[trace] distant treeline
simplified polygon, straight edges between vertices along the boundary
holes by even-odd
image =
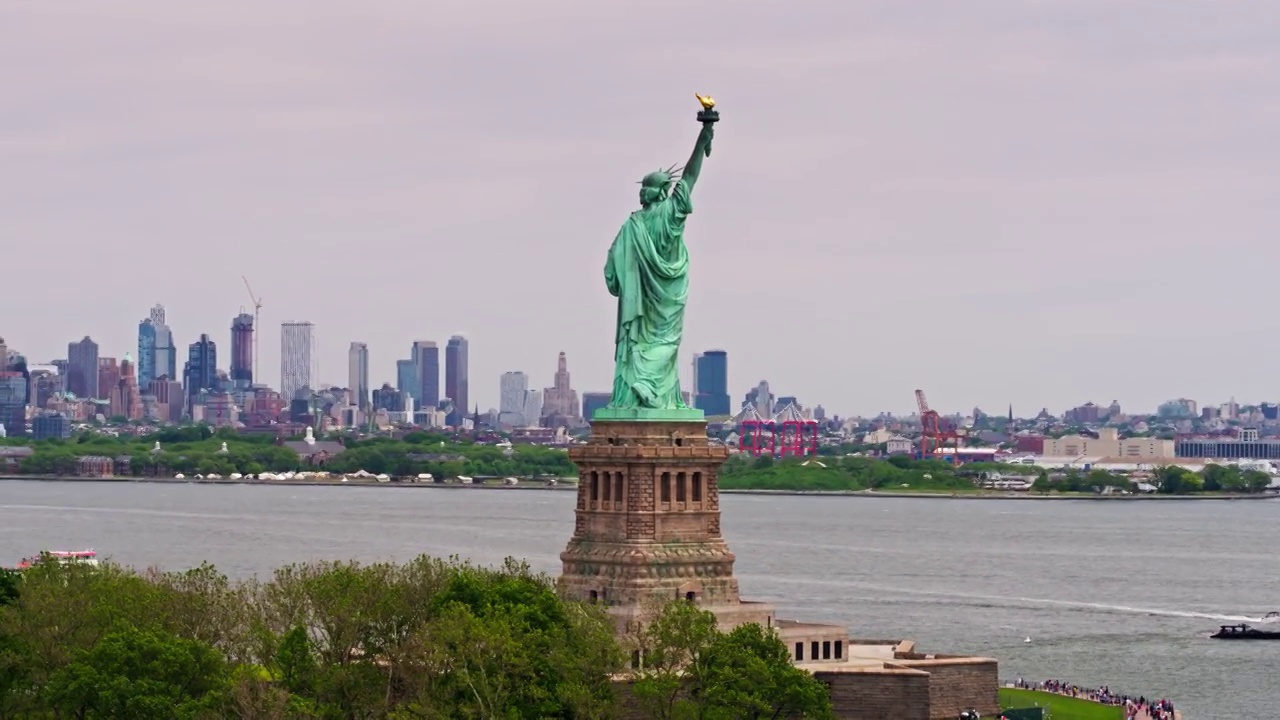
[[[19,471],[26,474],[74,474],[80,456],[129,457],[128,472],[135,475],[214,474],[222,475],[296,471],[306,468],[296,451],[276,444],[273,435],[240,434],[228,429],[213,430],[207,426],[185,426],[142,436],[114,436],[85,432],[67,440],[47,440],[23,443],[19,438],[9,438],[7,444],[29,444],[35,452],[20,462]],[[426,432],[412,432],[399,439],[377,437],[365,439],[343,438],[344,450],[325,459],[324,471],[349,474],[360,470],[375,474],[410,476],[426,473],[442,478],[466,476],[573,476],[577,473],[564,450],[529,444],[503,448]],[[161,451],[153,452],[158,441]],[[227,453],[220,452],[225,441]]]
[[[737,454],[725,465],[719,485],[726,489],[822,490],[826,491],[901,490],[948,492],[973,491],[987,479],[1019,477],[1032,482],[1032,492],[1102,492],[1109,488],[1133,491],[1141,481],[1166,494],[1190,494],[1204,492],[1260,493],[1272,482],[1268,473],[1226,465],[1208,465],[1200,473],[1173,466],[1157,468],[1147,476],[1137,477],[1112,473],[1102,469],[1053,471],[1033,466],[1007,463],[971,463],[958,466],[935,460],[916,460],[904,455],[884,459],[864,456],[792,458],[781,460],[768,456],[755,457]]]

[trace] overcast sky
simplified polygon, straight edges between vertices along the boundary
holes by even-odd
[[[305,319],[317,323],[322,380],[345,385],[348,342],[369,343],[373,385],[390,380],[413,340],[470,337],[471,396],[484,410],[497,404],[499,373],[523,369],[538,387],[550,385],[558,351],[566,351],[578,391],[609,389],[615,309],[601,279],[605,251],[638,198],[636,180],[652,169],[686,160],[697,131],[695,91],[715,95],[723,115],[687,230],[693,270],[682,365],[699,349],[727,349],[733,402],[763,377],[779,393],[844,414],[910,410],[917,386],[942,410],[1055,411],[1090,400],[1142,410],[1184,394],[1203,402],[1280,400],[1276,377],[1280,141],[1280,3],[1215,0],[967,0],[960,2],[621,0],[74,2],[0,0],[0,286],[6,299],[0,335],[35,362],[65,356],[67,342],[91,334],[106,355],[136,354],[136,326],[156,301],[165,304],[181,355],[201,331],[214,336],[225,367],[231,317],[249,304],[242,273],[263,299],[262,375],[279,385],[279,322]]]

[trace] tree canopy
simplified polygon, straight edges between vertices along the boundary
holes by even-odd
[[[752,720],[767,718],[798,718],[825,719],[834,717],[831,701],[824,685],[806,671],[793,666],[788,650],[775,631],[753,623],[741,625],[724,634],[718,630],[715,615],[687,602],[679,601],[654,608],[650,619],[631,635],[628,642],[640,660],[631,692],[650,717],[662,720]]]
[[[296,564],[280,568],[268,579],[234,583],[208,564],[183,572],[138,572],[108,563],[98,567],[43,561],[17,575],[13,593],[0,595],[0,719],[189,720],[221,718],[342,720],[466,718],[553,718],[593,720],[615,717],[620,712],[617,678],[626,672],[624,649],[602,607],[562,600],[548,578],[513,560],[493,569],[421,556],[407,564],[336,562]],[[686,674],[680,708],[698,708],[703,718],[828,717],[822,685],[790,665],[786,651],[774,633],[752,625],[724,635],[714,630],[714,618],[681,601],[666,612],[668,630],[655,631],[652,657],[669,657],[668,671]],[[704,630],[694,636],[684,631],[679,622],[691,616]]]

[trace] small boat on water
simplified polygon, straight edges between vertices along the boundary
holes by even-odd
[[[1221,626],[1218,632],[1214,633],[1209,637],[1216,639],[1261,640],[1280,640],[1280,630],[1260,630],[1245,624],[1227,625]]]
[[[23,559],[15,568],[19,570],[27,569],[42,561],[48,560],[66,564],[77,563],[91,565],[97,565],[96,552],[92,550],[83,550],[81,551],[46,551],[34,556]]]

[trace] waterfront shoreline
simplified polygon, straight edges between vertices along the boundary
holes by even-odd
[[[1276,493],[1240,494],[1162,495],[1158,494],[1130,495],[1104,495],[1082,494],[1077,495],[1021,493],[1013,492],[983,492],[955,493],[927,491],[912,492],[861,490],[854,491],[751,489],[720,489],[721,494],[738,494],[804,496],[840,496],[870,498],[922,498],[968,500],[1027,500],[1060,501],[1065,500],[1142,502],[1147,501],[1193,501],[1272,500],[1280,498]]]
[[[524,490],[576,490],[576,483],[562,481],[556,485],[547,485],[531,479],[527,484],[507,485],[499,482],[466,484],[454,483],[378,481],[371,477],[350,477],[346,479],[275,479],[269,480],[220,478],[212,479],[150,477],[94,477],[15,475],[0,475],[0,481],[143,484],[196,485],[227,485],[322,487],[381,487],[404,488],[479,489]]]
[[[1012,491],[955,493],[939,491],[906,492],[902,491],[720,488],[721,494],[868,498],[986,500],[1060,501],[1072,500],[1128,502],[1270,500],[1280,499],[1277,493],[1174,495],[1147,494],[1141,495],[1076,495],[1021,493]],[[215,479],[148,477],[93,477],[26,475],[0,475],[0,481],[176,484],[195,485],[240,485],[316,487],[321,486],[460,489],[543,490],[556,491],[577,490],[577,483],[562,478],[556,485],[547,485],[536,480],[526,480],[524,484],[508,485],[498,482],[464,484],[452,483],[385,481],[380,482],[373,478],[321,479],[310,478],[295,480],[276,479],[268,480],[219,478]]]

